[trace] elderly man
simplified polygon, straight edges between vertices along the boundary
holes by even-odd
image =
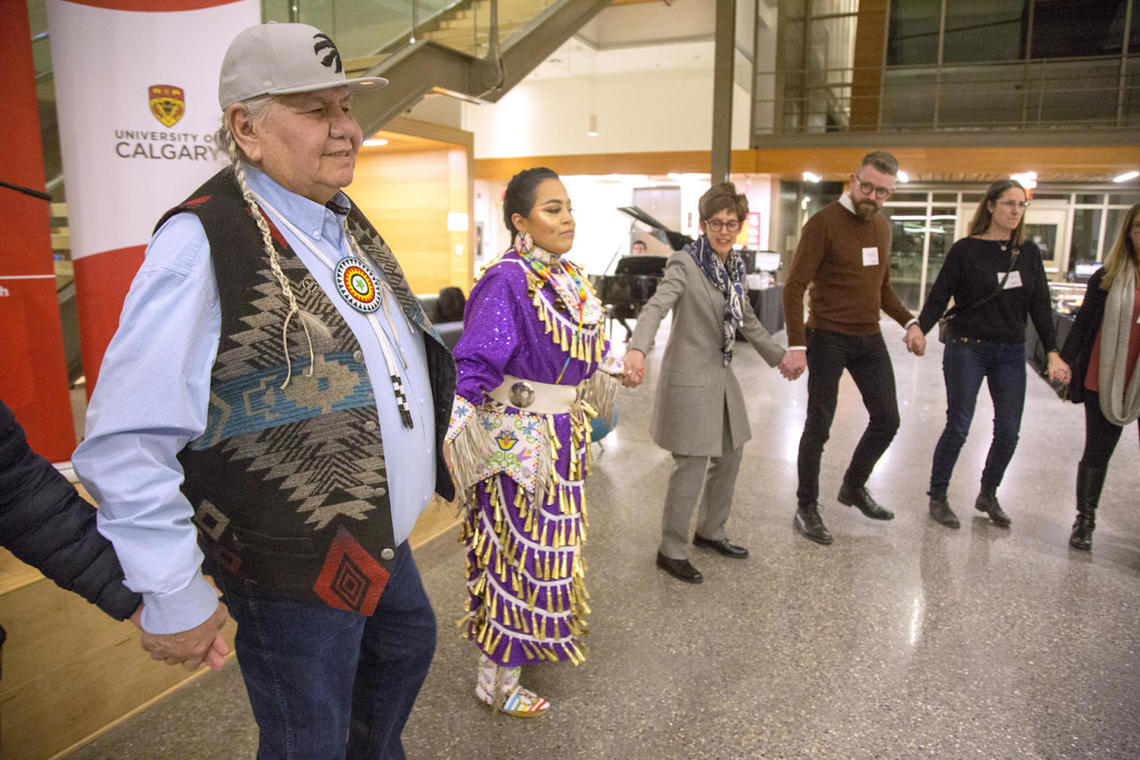
[[[891,520],[894,514],[877,503],[864,486],[874,467],[898,431],[899,417],[892,364],[879,327],[880,309],[906,327],[905,344],[917,356],[925,351],[925,338],[913,315],[904,307],[891,287],[889,276],[890,237],[888,222],[878,212],[895,187],[899,164],[892,154],[877,150],[864,157],[857,172],[850,175],[850,191],[812,216],[804,226],[783,294],[790,369],[794,376],[809,370],[807,416],[799,447],[797,505],[793,527],[808,539],[826,545],[833,541],[821,518],[818,505],[821,454],[836,410],[839,380],[845,369],[851,373],[869,414],[869,423],[855,450],[837,497],[840,503],[856,507],[872,520]],[[809,315],[805,332],[803,317],[803,296],[810,284]]]
[[[143,646],[156,659],[196,666],[215,649],[228,610],[238,623],[236,652],[261,734],[258,758],[403,758],[401,731],[435,652],[436,621],[405,539],[435,490],[450,499],[453,489],[441,454],[455,383],[454,364],[412,295],[398,264],[379,234],[340,189],[351,182],[362,132],[351,113],[353,92],[386,84],[384,79],[346,79],[334,42],[310,25],[267,23],[240,32],[225,55],[218,91],[223,120],[217,140],[232,162],[162,218],[125,303],[118,331],[108,349],[88,414],[88,437],[73,458],[77,470],[100,503],[99,524],[123,561],[127,585],[143,595]],[[203,560],[224,598],[224,607],[203,574]]]

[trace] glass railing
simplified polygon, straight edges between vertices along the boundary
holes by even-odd
[[[324,30],[336,41],[348,71],[356,73],[372,68],[393,53],[414,42],[429,40],[478,57],[486,55],[489,49],[492,12],[490,0],[262,0],[262,20],[295,21],[310,24]],[[524,33],[527,26],[547,9],[566,0],[499,0],[498,5],[499,41],[503,43],[516,34]]]
[[[1140,126],[1140,56],[1129,56],[1122,67],[1121,56],[1108,56],[991,63],[895,67],[860,70],[850,68],[805,71],[757,72],[754,82],[754,130],[756,135],[837,132],[853,130],[892,131],[937,131],[1037,129],[1135,129]]]

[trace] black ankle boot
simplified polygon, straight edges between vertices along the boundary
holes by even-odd
[[[1098,505],[1106,474],[1106,468],[1094,468],[1079,464],[1078,468],[1076,492],[1077,502],[1077,515],[1069,542],[1072,547],[1087,551],[1091,550],[1092,536],[1095,526],[1095,512]]]

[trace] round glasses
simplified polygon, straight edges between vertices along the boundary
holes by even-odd
[[[741,227],[741,223],[736,220],[726,222],[719,219],[709,219],[705,221],[706,226],[711,230],[718,233],[725,229],[731,233],[738,232]]]
[[[855,179],[858,183],[860,189],[864,195],[870,195],[873,193],[875,197],[884,200],[889,197],[893,192],[893,188],[876,186],[872,183],[864,181],[856,175]]]

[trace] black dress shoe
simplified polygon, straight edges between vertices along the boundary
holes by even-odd
[[[744,559],[748,557],[749,553],[747,549],[741,546],[733,544],[726,538],[714,541],[703,537],[698,534],[694,534],[692,543],[696,546],[702,547],[714,550],[726,557],[737,559]]]
[[[703,582],[703,577],[699,571],[691,565],[687,559],[672,559],[658,552],[656,561],[656,565],[677,579],[685,582],[697,584]]]
[[[944,498],[939,499],[932,497],[929,503],[929,512],[931,517],[937,522],[948,527],[956,529],[960,527],[959,520],[950,507],[947,500]]]
[[[833,539],[831,535],[826,528],[819,513],[817,504],[814,503],[797,508],[794,519],[794,526],[797,531],[810,540],[825,545],[831,544]]]
[[[856,507],[867,517],[878,520],[893,520],[894,514],[877,503],[866,488],[861,486],[857,488],[851,487],[844,482],[836,499],[842,504]]]
[[[979,493],[975,503],[975,509],[988,514],[992,522],[1001,527],[1009,527],[1011,524],[1011,519],[1002,509],[995,495],[983,493]]]

